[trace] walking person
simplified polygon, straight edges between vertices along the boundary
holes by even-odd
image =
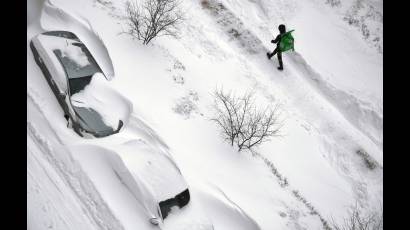
[[[286,29],[285,25],[281,24],[278,28],[279,29],[279,33],[274,40],[271,40],[271,44],[272,43],[278,44],[272,53],[267,52],[268,59],[270,59],[276,54],[278,59],[279,65],[278,70],[283,70],[282,52],[284,52],[290,49],[294,50],[293,44],[294,40],[291,34],[292,30],[286,33]]]

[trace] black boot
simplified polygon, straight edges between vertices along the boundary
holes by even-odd
[[[281,70],[282,72],[283,68],[282,53],[283,52],[278,52],[277,54],[279,65],[278,70]]]
[[[272,56],[268,51],[267,54],[268,59],[271,59]]]

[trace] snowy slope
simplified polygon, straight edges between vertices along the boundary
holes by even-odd
[[[118,134],[100,139],[82,139],[66,126],[61,109],[27,46],[28,119],[27,123],[28,203],[28,223],[31,229],[149,229],[157,228],[148,223],[142,207],[110,172],[110,165],[103,159],[104,152],[130,140],[142,139],[171,155],[176,161],[190,188],[192,200],[186,208],[171,213],[160,229],[322,229],[330,218],[340,221],[346,216],[348,207],[358,202],[364,210],[376,210],[383,194],[383,105],[382,46],[368,40],[380,34],[380,21],[362,18],[359,23],[368,25],[371,36],[366,38],[355,24],[351,25],[344,19],[345,11],[359,18],[362,11],[381,12],[379,1],[360,1],[363,6],[355,13],[351,10],[356,1],[343,1],[340,6],[333,7],[325,1],[211,0],[195,0],[182,2],[188,18],[181,27],[181,38],[161,37],[146,47],[122,33],[125,24],[121,19],[124,1],[54,0],[53,4],[81,22],[87,21],[103,43],[96,46],[96,50],[106,47],[111,60],[115,77],[108,83],[113,97],[130,106],[123,130]],[[238,93],[254,90],[261,105],[274,102],[281,102],[285,121],[283,136],[263,144],[254,155],[247,152],[239,153],[222,140],[215,124],[211,122],[213,100],[212,93],[218,86]],[[268,61],[265,52],[274,48],[270,42],[282,22],[290,29],[295,29],[296,52],[283,54],[285,71],[276,71],[276,58]],[[32,37],[43,30],[40,25],[57,28],[62,25],[50,14],[40,18],[41,1],[27,0],[30,5],[27,38],[27,45]],[[372,170],[368,169],[358,150],[365,151],[378,166]],[[100,59],[104,61],[104,52],[100,52]]]

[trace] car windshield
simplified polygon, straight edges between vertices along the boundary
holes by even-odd
[[[115,130],[111,127],[106,125],[103,121],[103,119],[100,114],[93,109],[92,108],[73,106],[73,108],[75,111],[78,117],[80,118],[79,121],[82,127],[84,127],[87,131],[91,131],[95,134],[93,135],[106,136],[112,134]]]

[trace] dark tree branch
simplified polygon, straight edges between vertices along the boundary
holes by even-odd
[[[383,210],[379,211],[372,211],[369,213],[365,213],[365,210],[361,210],[357,204],[348,212],[349,216],[343,220],[343,223],[341,224],[336,223],[332,217],[332,228],[335,230],[383,230]]]
[[[250,149],[266,141],[271,137],[280,135],[278,134],[283,125],[278,119],[280,115],[278,105],[275,105],[272,110],[268,107],[263,110],[258,110],[255,108],[255,104],[252,93],[248,93],[241,97],[237,97],[232,92],[224,93],[222,89],[220,90],[216,90],[214,94],[215,98],[215,105],[216,117],[212,119],[221,128],[226,140],[229,140],[231,145],[235,143],[238,148],[238,152],[244,149]]]
[[[146,45],[152,41],[156,37],[168,35],[169,36],[178,36],[178,25],[184,20],[184,16],[180,8],[180,0],[146,0],[140,5],[137,1],[133,2],[129,1],[126,3],[125,16],[128,29],[125,33],[126,33],[137,39],[142,41]]]

